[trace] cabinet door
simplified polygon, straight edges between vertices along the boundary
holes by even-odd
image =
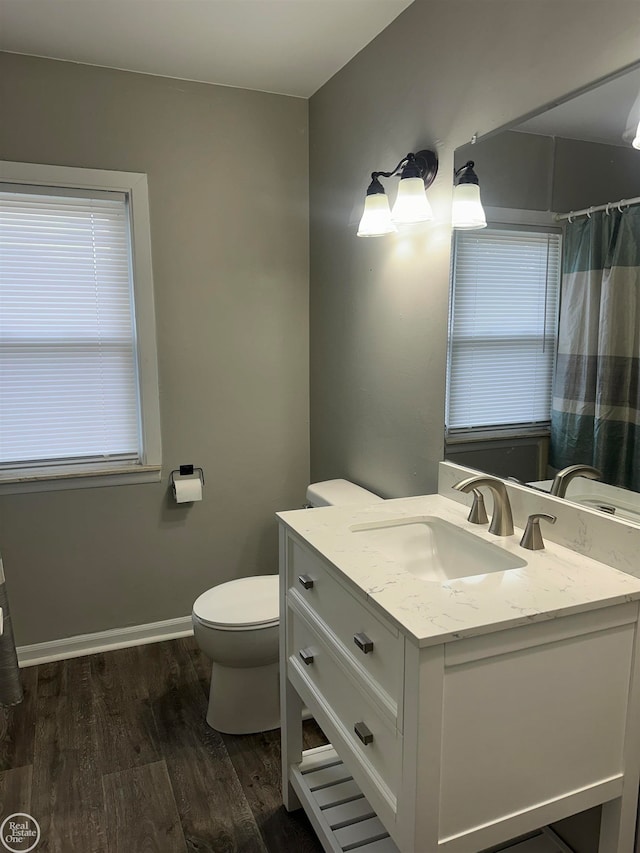
[[[466,834],[483,825],[498,824],[516,814],[537,811],[554,802],[561,802],[581,791],[593,790],[596,803],[598,791],[607,789],[613,799],[622,787],[627,709],[635,629],[635,624],[619,625],[574,636],[557,637],[558,630],[566,623],[567,632],[579,619],[598,619],[590,613],[545,624],[509,631],[476,641],[477,655],[471,641],[463,641],[445,657],[443,704],[440,839]],[[517,638],[528,638],[539,644],[527,648]],[[465,660],[465,646],[471,653]]]

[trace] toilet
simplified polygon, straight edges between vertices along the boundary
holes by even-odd
[[[206,719],[209,726],[218,731],[231,734],[248,734],[276,729],[280,726],[278,663],[279,631],[279,578],[278,574],[246,577],[220,584],[202,593],[193,604],[192,618],[195,638],[201,650],[212,662],[210,693]],[[336,479],[310,485],[307,490],[307,505],[312,507],[366,504],[382,501],[380,497],[346,480]]]

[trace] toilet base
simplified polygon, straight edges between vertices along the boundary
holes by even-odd
[[[211,682],[208,709],[206,719],[208,726],[220,732],[230,734],[249,734],[280,728],[279,689],[279,663],[275,663],[256,667],[226,667],[216,663],[212,663]]]

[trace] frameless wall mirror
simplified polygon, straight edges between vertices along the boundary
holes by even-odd
[[[448,365],[445,456],[452,461],[549,489],[555,473],[572,465],[596,468],[601,478],[586,470],[555,484],[565,498],[640,524],[640,150],[634,147],[640,116],[640,64],[575,96],[456,151],[455,166],[473,158],[479,176],[489,226],[481,231],[454,233]]]

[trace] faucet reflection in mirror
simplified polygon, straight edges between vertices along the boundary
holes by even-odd
[[[558,471],[555,475],[550,490],[550,494],[559,497],[565,497],[568,486],[572,479],[579,476],[589,479],[599,480],[602,479],[602,472],[588,465],[576,464],[564,468]]]
[[[433,220],[433,213],[425,192],[435,179],[438,168],[438,159],[436,154],[429,150],[422,150],[415,153],[408,153],[391,172],[375,171],[371,173],[371,182],[366,193],[364,210],[357,232],[358,236],[380,236],[397,231],[397,224],[411,224]],[[393,210],[390,209],[387,195],[379,177],[389,177],[400,176],[397,195]]]

